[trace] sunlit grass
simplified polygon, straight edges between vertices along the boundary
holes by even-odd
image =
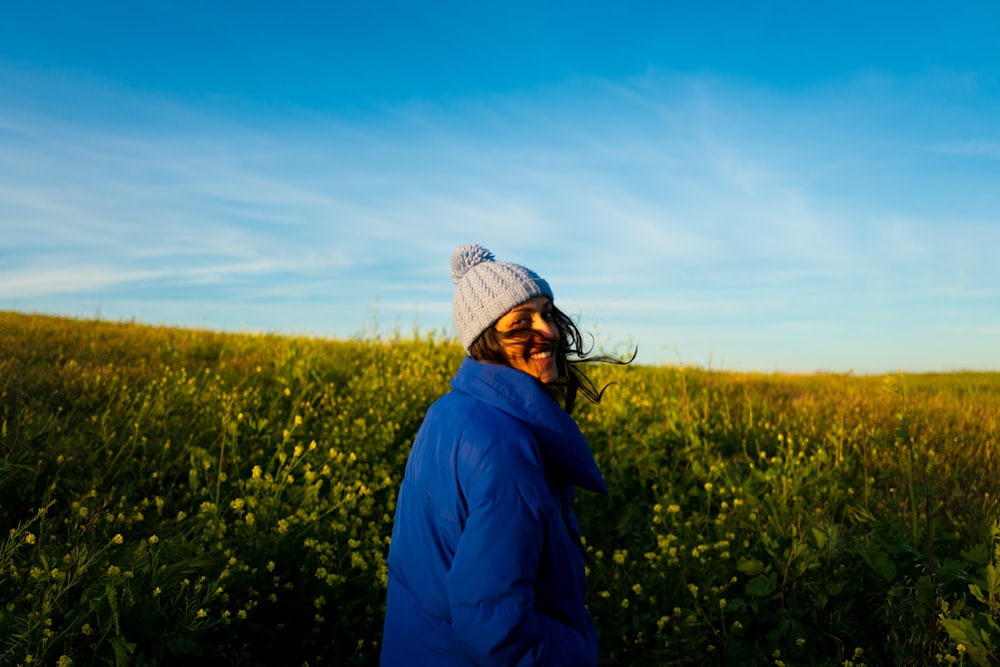
[[[230,664],[376,664],[384,606],[385,562],[396,492],[412,439],[428,405],[446,390],[463,351],[437,335],[342,341],[211,332],[0,313],[0,615],[0,664],[152,664],[206,662]],[[1000,373],[877,376],[737,374],[692,367],[599,367],[601,382],[615,382],[600,406],[581,406],[576,415],[608,480],[609,497],[580,493],[577,505],[589,567],[589,602],[602,638],[602,664],[988,664],[997,657],[998,464]]]

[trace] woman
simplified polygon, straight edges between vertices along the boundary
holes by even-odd
[[[606,494],[605,483],[586,441],[569,414],[579,393],[596,403],[602,395],[576,365],[586,359],[576,325],[555,307],[549,284],[524,266],[496,261],[490,252],[477,244],[458,247],[452,257],[452,277],[456,285],[453,308],[456,330],[468,354],[451,383],[452,389],[429,409],[415,439],[399,493],[388,561],[389,578],[381,662],[382,666],[537,665],[578,667],[598,664],[597,630],[585,606],[585,567],[577,522],[571,507],[576,486]]]

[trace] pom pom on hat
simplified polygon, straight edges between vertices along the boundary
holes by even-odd
[[[491,262],[496,261],[493,253],[480,245],[476,244],[460,245],[453,253],[451,264],[451,274],[453,282],[458,285],[467,272],[474,267],[479,264],[487,261]]]
[[[531,270],[521,265],[497,261],[489,250],[478,244],[469,244],[457,247],[451,258],[451,275],[456,287],[453,303],[453,312],[456,329],[463,346],[467,352],[475,340],[488,328],[511,309],[537,296],[554,297],[547,282]]]

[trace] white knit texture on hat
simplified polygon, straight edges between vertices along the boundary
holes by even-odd
[[[532,271],[521,265],[496,261],[490,251],[478,244],[460,245],[453,253],[451,263],[451,275],[456,287],[453,303],[454,323],[462,345],[467,352],[477,337],[511,309],[534,297],[547,296],[551,299],[553,295],[548,283]]]

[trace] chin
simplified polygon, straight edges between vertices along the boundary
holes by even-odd
[[[558,373],[545,373],[538,377],[539,381],[543,384],[550,384],[557,381],[559,377]]]

